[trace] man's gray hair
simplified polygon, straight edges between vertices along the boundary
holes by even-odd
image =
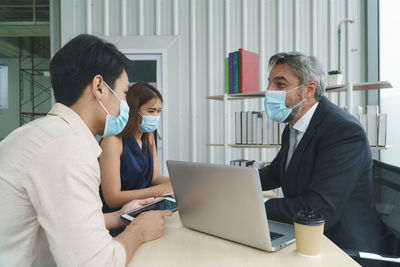
[[[272,56],[269,61],[269,69],[271,70],[275,65],[282,64],[289,66],[298,78],[301,85],[302,84],[312,81],[316,82],[316,86],[315,97],[317,101],[320,101],[325,91],[326,81],[326,77],[325,72],[322,66],[316,57],[311,56],[307,56],[301,53],[297,52],[291,52],[287,53],[279,53]]]

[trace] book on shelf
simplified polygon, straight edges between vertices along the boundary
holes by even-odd
[[[268,119],[267,115],[265,111],[262,111],[262,143],[264,144],[268,144],[268,132],[269,134],[268,127]]]
[[[239,62],[239,93],[258,92],[259,90],[259,54],[251,52],[242,48],[240,48],[238,52],[239,59],[238,64]]]
[[[377,145],[383,147],[387,146],[386,145],[387,133],[387,114],[385,113],[378,115],[378,140]]]
[[[255,53],[242,48],[239,49],[239,50],[228,53],[228,58],[225,58],[225,93],[234,94],[240,93],[257,92],[259,91],[259,57],[258,53]]]
[[[263,126],[262,121],[262,114],[261,112],[257,112],[257,119],[256,117],[257,127],[256,144],[263,144],[262,133],[263,131],[262,124]]]
[[[224,67],[225,65],[225,94],[229,94],[229,57],[226,57],[224,63],[225,61]]]
[[[232,160],[230,161],[230,165],[234,166],[247,167],[251,167],[255,161],[256,160],[248,160],[242,159],[238,159],[236,160]]]
[[[233,54],[233,92],[234,94],[239,93],[239,60],[238,51],[234,51]]]
[[[355,107],[353,111],[353,115],[358,119],[361,125],[364,129],[366,133],[370,146],[386,147],[387,125],[387,113],[379,114],[379,107],[376,105],[368,105],[365,113],[363,113],[363,109],[361,106]]]
[[[252,112],[252,144],[257,144],[261,145],[263,143],[262,140],[262,116],[261,112]]]
[[[247,144],[253,144],[253,113],[252,111],[248,111],[247,114]]]
[[[367,114],[361,114],[360,117],[360,123],[366,132],[367,128]]]
[[[235,112],[235,143],[237,144],[241,144],[242,142],[242,130],[241,132],[242,126],[242,119],[241,112]]]
[[[233,66],[233,52],[231,52],[230,54],[229,52],[228,65],[229,71],[228,69],[229,75],[229,94],[233,94],[234,92],[234,83]]]
[[[353,114],[357,119],[358,120],[361,122],[361,116],[363,113],[363,107],[358,105],[359,106],[353,107]]]
[[[257,133],[258,129],[256,128],[258,128],[257,117],[257,112],[252,112],[252,134],[253,132],[252,137],[253,135],[252,140],[252,144],[257,144]]]
[[[242,111],[240,112],[235,112],[235,130],[234,134],[235,138],[235,144],[254,145],[277,145],[281,143],[281,136],[286,125],[282,123],[280,124],[269,119],[265,112],[266,111]]]
[[[273,125],[277,122],[272,121],[265,113],[267,121],[267,125],[268,139],[263,141],[265,141],[265,144],[274,144],[274,127]]]
[[[372,106],[368,105],[367,108],[367,135],[370,147],[371,146],[377,146],[377,120],[378,110],[378,106]]]
[[[247,127],[248,129],[247,120],[247,112],[243,111],[241,113],[241,126],[242,124],[241,130],[242,144],[247,144]]]

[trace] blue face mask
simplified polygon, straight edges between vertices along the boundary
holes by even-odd
[[[111,91],[115,96],[121,102],[120,107],[120,111],[119,116],[116,117],[111,115],[105,107],[100,101],[96,96],[96,98],[106,112],[107,113],[105,126],[104,131],[102,137],[106,137],[118,135],[125,127],[128,121],[129,117],[129,107],[126,101],[122,101],[108,85],[104,81],[104,83]]]
[[[269,118],[277,122],[282,122],[291,114],[292,110],[306,100],[307,99],[304,99],[297,104],[291,108],[286,107],[285,101],[286,97],[286,94],[295,89],[302,87],[305,84],[298,86],[287,91],[269,90],[266,91],[264,103],[265,110]]]
[[[139,113],[142,117],[142,121],[139,128],[140,128],[140,131],[144,133],[149,133],[155,131],[158,127],[160,116],[152,116],[142,115]]]

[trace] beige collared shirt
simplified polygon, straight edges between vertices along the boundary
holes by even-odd
[[[38,119],[14,131],[0,143],[0,266],[82,266],[124,266],[126,261],[125,250],[121,244],[113,240],[105,226],[101,200],[99,196],[100,172],[97,158],[101,154],[101,149],[87,126],[74,111],[63,105],[57,103],[45,118]]]

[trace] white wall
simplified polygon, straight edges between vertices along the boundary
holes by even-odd
[[[342,60],[344,73],[350,75],[350,79],[356,82],[365,81],[365,42],[364,1],[360,0],[61,0],[61,45],[80,33],[92,33],[100,36],[109,35],[114,36],[125,35],[181,35],[181,88],[168,88],[168,98],[165,104],[164,112],[168,112],[168,106],[181,105],[184,112],[178,118],[181,129],[169,128],[168,136],[179,140],[180,147],[169,146],[169,158],[185,160],[223,162],[223,153],[221,147],[207,148],[204,144],[222,142],[222,103],[206,101],[206,96],[224,94],[224,58],[228,52],[243,48],[260,53],[260,65],[263,69],[260,81],[261,88],[266,88],[267,71],[267,63],[270,56],[277,52],[294,50],[318,57],[328,70],[337,69],[337,28],[340,20],[346,17],[354,19],[356,23],[349,26],[349,31],[344,30],[343,39],[347,36],[349,44],[342,47]],[[232,149],[232,158],[241,157],[271,159],[276,151],[246,150]],[[232,111],[246,108],[256,110],[262,109],[262,100],[249,100],[245,102],[232,104]],[[357,93],[354,97],[356,106],[361,98]],[[339,96],[340,106],[345,104],[344,96]],[[181,95],[182,101],[176,101],[176,95]],[[126,14],[126,29],[123,27]]]

